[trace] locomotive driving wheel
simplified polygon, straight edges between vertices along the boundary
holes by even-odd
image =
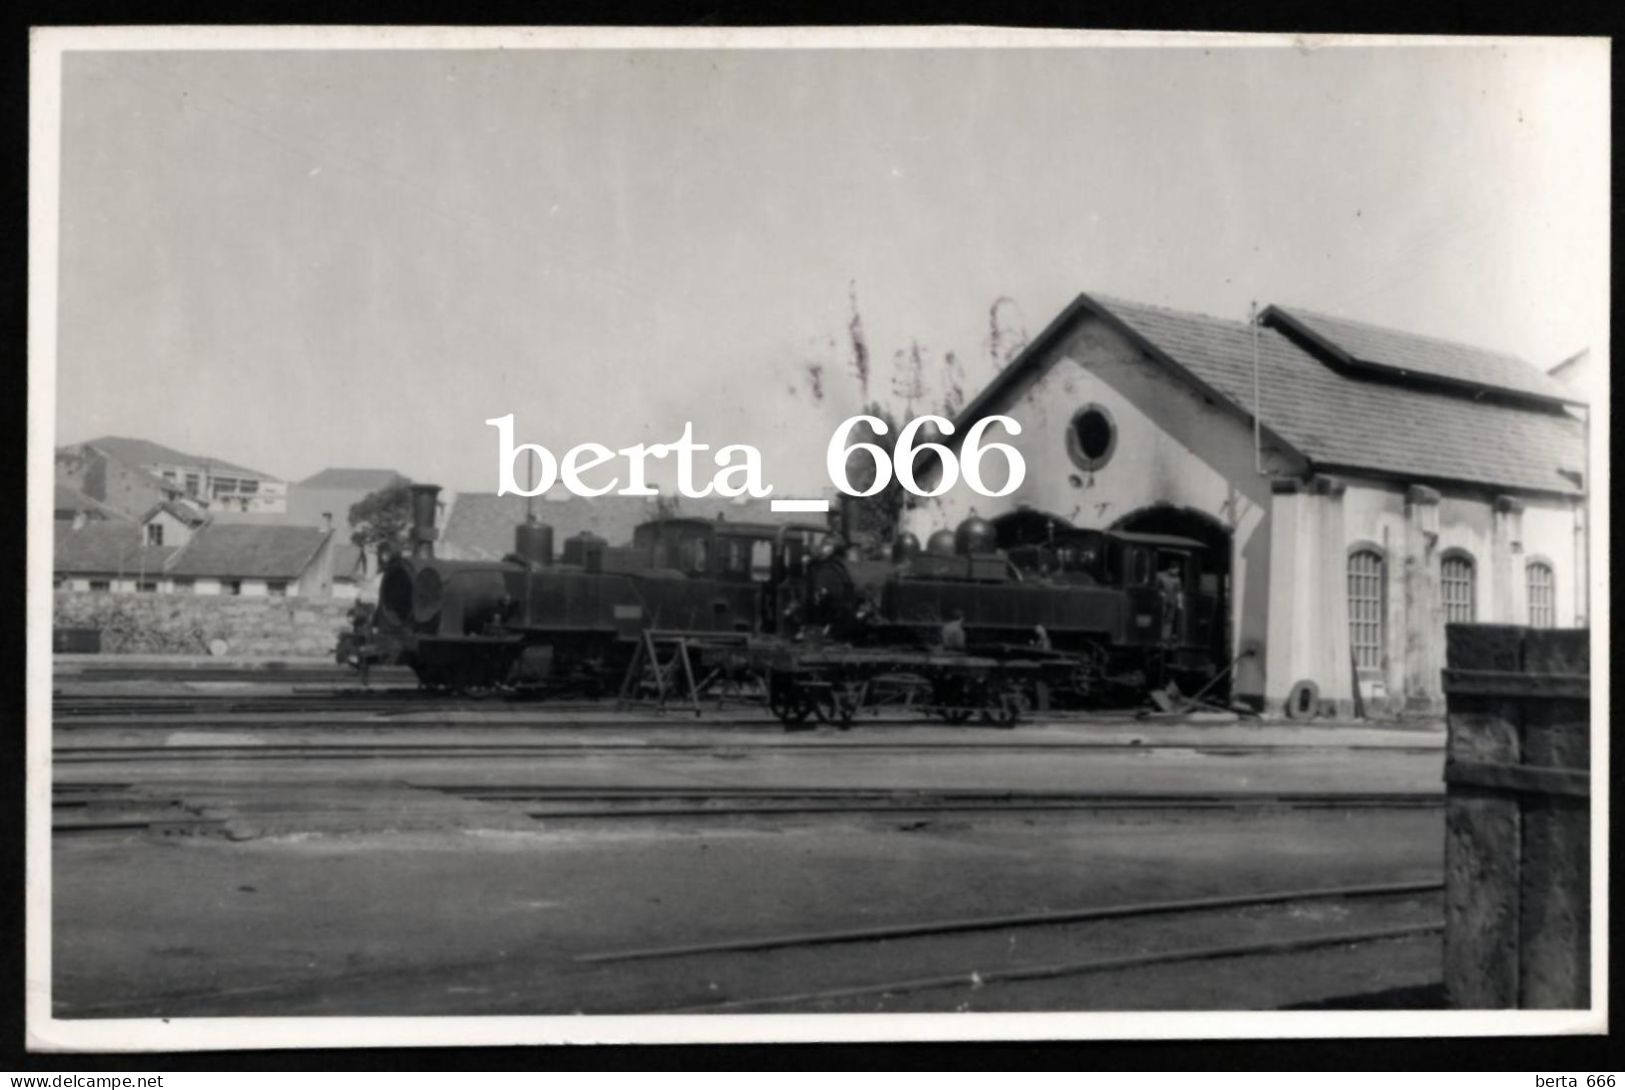
[[[1012,684],[990,684],[986,691],[986,698],[982,712],[982,721],[1001,728],[1010,729],[1016,726],[1024,712],[1030,710],[1031,700],[1019,686]]]
[[[966,723],[975,711],[971,705],[969,687],[962,677],[939,677],[932,686],[933,712],[945,722],[951,725]]]

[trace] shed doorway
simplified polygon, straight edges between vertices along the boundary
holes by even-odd
[[[1174,535],[1198,541],[1205,547],[1198,567],[1198,586],[1201,593],[1214,595],[1215,602],[1209,628],[1211,654],[1216,670],[1222,670],[1230,663],[1233,653],[1231,649],[1232,619],[1231,614],[1232,592],[1231,582],[1233,550],[1231,529],[1216,518],[1196,510],[1167,504],[1158,504],[1139,509],[1115,521],[1109,529],[1117,531]],[[1215,685],[1210,694],[1223,702],[1230,698],[1233,675],[1228,675]]]

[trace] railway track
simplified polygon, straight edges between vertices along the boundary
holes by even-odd
[[[142,792],[132,783],[60,783],[53,785],[52,812],[52,835],[80,835],[94,833],[125,833],[140,832],[161,836],[222,834],[226,828],[226,819],[210,815],[202,808],[189,805],[182,799]]]
[[[203,692],[176,694],[53,694],[53,718],[61,719],[98,717],[135,719],[164,716],[201,716],[231,714],[295,714],[310,715],[406,712],[468,712],[506,708],[547,708],[561,711],[599,709],[605,706],[597,702],[530,699],[476,699],[422,693],[414,689],[337,689],[302,692]]]
[[[814,1007],[835,1002],[900,996],[945,989],[972,992],[996,985],[1055,980],[1185,963],[1268,957],[1336,948],[1345,948],[1439,935],[1445,930],[1441,921],[1384,928],[1353,929],[1285,939],[1216,944],[1163,950],[1139,954],[1100,957],[1008,968],[992,968],[913,977],[803,992],[726,1000],[671,1008],[660,1013],[721,1013]]]
[[[148,676],[136,672],[86,683],[84,678],[71,678],[76,688],[53,690],[53,716],[60,720],[100,717],[130,718],[232,714],[339,714],[343,713],[545,711],[645,711],[673,721],[691,720],[699,713],[757,711],[763,722],[781,724],[768,713],[764,696],[737,692],[722,699],[708,698],[697,714],[692,706],[677,702],[658,709],[654,705],[633,703],[623,710],[613,699],[531,692],[495,693],[481,697],[421,691],[415,684],[399,682],[363,687],[355,685],[301,686],[304,681],[326,681],[245,670],[244,677],[216,676],[216,672],[198,671],[187,677]],[[1051,709],[1041,713],[1043,720],[1057,722],[1110,719],[1132,721],[1141,709]],[[925,708],[899,705],[866,709],[857,716],[857,722],[931,720]],[[103,681],[168,683],[199,687],[192,691],[142,691],[94,692],[92,687]],[[247,691],[241,687],[253,684],[280,687],[269,691]],[[202,689],[206,685],[231,686],[229,692]]]
[[[980,752],[1015,753],[1188,752],[1200,756],[1237,757],[1271,754],[1321,754],[1337,747],[1260,744],[1251,746],[1172,743],[1099,742],[878,741],[837,738],[816,742],[765,741],[750,745],[738,739],[685,743],[514,742],[501,740],[416,742],[393,738],[387,742],[185,742],[167,738],[164,744],[132,744],[126,740],[97,745],[59,744],[53,747],[53,759],[63,763],[103,762],[396,760],[685,755],[739,758],[754,754],[831,754],[860,752],[879,756]],[[1362,747],[1361,751],[1426,755],[1439,753],[1436,747]]]
[[[1041,813],[1140,812],[1228,812],[1243,813],[1438,810],[1444,805],[1440,793],[1258,792],[1154,793],[822,786],[764,787],[738,786],[671,787],[667,786],[497,785],[411,783],[413,789],[511,808],[534,820],[723,819],[745,817],[915,817],[960,813],[992,817]],[[133,782],[60,782],[53,787],[53,833],[148,832],[164,835],[201,835],[226,831],[228,819],[159,786],[147,791]]]
[[[607,787],[567,785],[443,785],[416,783],[412,786],[470,800],[519,806],[527,816],[540,820],[758,817],[822,815],[927,815],[948,813],[1023,814],[1038,812],[1147,811],[1432,810],[1443,807],[1443,794],[1431,792],[1338,793],[1328,792],[1230,792],[1180,793],[921,788],[811,787]]]
[[[1345,954],[1384,943],[1433,938],[1443,932],[1438,903],[1444,883],[1433,879],[1320,888],[1279,889],[1189,898],[1085,906],[1039,912],[937,919],[830,930],[757,935],[697,943],[591,952],[575,955],[576,963],[609,969],[636,964],[672,967],[656,971],[734,980],[724,994],[696,1002],[680,1000],[662,1013],[720,1013],[759,1010],[854,1009],[853,1004],[882,1003],[900,1011],[918,1005],[920,993],[948,993],[949,1004],[994,987],[1071,980],[1200,962],[1255,963],[1259,960],[1329,951]],[[781,959],[779,965],[814,965],[814,955],[834,969],[815,975],[818,986],[789,991],[760,985],[761,973],[749,968],[764,957]]]

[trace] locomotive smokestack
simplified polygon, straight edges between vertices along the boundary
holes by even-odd
[[[417,558],[425,558],[434,556],[433,543],[438,536],[435,525],[438,494],[441,486],[414,483],[411,487],[412,507],[412,555]]]

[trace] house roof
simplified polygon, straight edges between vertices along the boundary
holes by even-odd
[[[192,504],[177,500],[166,500],[155,505],[144,513],[139,520],[143,523],[150,521],[153,516],[161,511],[169,514],[189,527],[198,527],[209,521],[209,517]]]
[[[516,495],[499,496],[493,493],[457,493],[452,502],[441,535],[440,549],[450,558],[497,560],[514,551],[514,528],[527,519],[527,499]],[[612,495],[590,499],[567,494],[565,499],[537,498],[528,502],[538,521],[553,527],[556,549],[562,548],[563,541],[579,533],[590,532],[617,546],[631,542],[633,528],[657,515],[656,498],[624,497]]]
[[[271,475],[216,458],[188,454],[145,439],[109,436],[86,441],[80,445],[93,447],[118,461],[137,466],[152,464],[198,465],[206,466],[212,471],[223,471],[240,476],[263,480],[279,480]]]
[[[1531,363],[1515,355],[1320,314],[1297,307],[1270,306],[1260,319],[1304,340],[1311,351],[1319,351],[1331,364],[1378,372],[1383,377],[1426,380],[1437,383],[1561,403],[1573,401],[1572,394]]]
[[[1578,471],[1584,464],[1583,427],[1561,408],[1512,405],[1360,377],[1332,367],[1275,328],[1256,328],[1261,427],[1273,440],[1320,468],[1571,495],[1580,490],[1562,471]],[[1151,355],[1203,390],[1219,396],[1249,422],[1253,413],[1255,327],[1251,324],[1092,295],[1081,295],[961,413],[962,425],[986,415],[1024,373],[1058,347],[1075,323],[1091,313],[1121,330]]]
[[[58,483],[55,487],[55,512],[83,512],[88,516],[128,521],[130,517],[127,513],[93,498],[77,490]]]
[[[363,553],[360,547],[351,543],[335,541],[333,548],[332,570],[335,579],[356,579],[366,574],[363,568]]]
[[[329,467],[297,483],[298,487],[343,490],[362,490],[371,491],[388,486],[399,480],[405,480],[404,476],[393,470],[383,469],[349,468]]]
[[[441,536],[441,549],[448,558],[498,559],[514,551],[514,528],[527,519],[527,500],[517,495],[498,496],[491,493],[458,493],[452,502]],[[578,497],[558,489],[563,498],[538,497],[529,503],[537,520],[554,528],[555,548],[561,549],[565,539],[587,531],[616,546],[630,544],[635,527],[660,515],[657,499],[611,495],[593,498]],[[719,515],[731,522],[777,523],[789,520],[769,512],[769,500],[751,500],[742,504],[717,496],[695,499],[680,497],[664,497],[667,514],[714,521]]]
[[[169,569],[171,575],[187,577],[255,578],[296,578],[304,572],[328,536],[328,532],[308,527],[210,523],[196,534],[174,560]]]
[[[132,521],[89,521],[75,531],[70,523],[56,522],[53,569],[60,574],[117,574],[134,575],[141,573],[160,574],[177,549],[171,546],[146,546],[142,527]]]

